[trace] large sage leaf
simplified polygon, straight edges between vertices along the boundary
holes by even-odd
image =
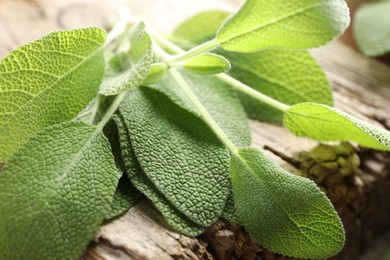
[[[12,155],[22,143],[26,142],[31,135],[47,126],[71,119],[77,115],[93,98],[98,90],[104,71],[103,45],[105,40],[105,33],[96,27],[76,30],[52,33],[36,41],[21,47],[11,53],[0,62],[0,161],[4,161]]]
[[[247,0],[238,12],[224,23],[217,33],[216,40],[225,50],[243,52],[253,52],[264,48],[271,47],[306,48],[311,48],[323,45],[331,40],[345,30],[349,23],[349,13],[348,8],[344,0],[292,0],[288,1],[280,0]]]
[[[330,201],[320,190],[312,180],[293,175],[274,165],[260,150],[253,148],[242,148],[232,157],[231,166],[231,174],[234,198],[239,220],[254,238],[267,248],[281,254],[298,258],[327,258],[334,255],[342,249],[344,242],[344,232],[342,224]]]
[[[356,13],[354,23],[354,30],[355,38],[361,51],[367,55],[374,56],[382,55],[390,51],[390,21],[389,17],[390,11],[390,1],[378,1],[371,3],[367,3],[360,6]]]
[[[180,74],[208,112],[231,141],[238,147],[248,146],[251,140],[247,117],[246,118],[245,112],[235,92],[232,90],[230,86],[224,83],[213,76],[201,76],[188,73],[184,71],[179,71]],[[200,116],[199,112],[188,97],[183,91],[180,85],[169,72],[165,79],[158,84],[151,86],[151,87],[164,93],[169,97],[177,104],[198,116]]]
[[[199,118],[171,102],[164,94],[143,86],[140,90],[128,94],[119,109],[131,137],[131,143],[139,163],[146,175],[174,207],[196,224],[206,227],[212,224],[220,217],[230,188],[228,172],[229,162],[229,155],[227,150],[203,121]]]
[[[126,167],[126,170],[128,177],[137,188],[139,190],[149,198],[162,214],[170,226],[179,232],[191,236],[196,236],[200,234],[204,231],[205,227],[202,227],[196,224],[175,208],[171,202],[158,190],[142,169],[134,153],[134,151],[131,145],[131,138],[126,125],[125,120],[122,114],[118,112],[115,118],[120,132],[120,139],[122,154]]]
[[[112,64],[114,65],[109,66],[106,73],[101,87],[100,94],[108,96],[111,95],[115,95],[135,88],[141,85],[142,82],[146,79],[153,61],[152,42],[147,32],[146,32],[144,23],[141,22],[133,28],[131,32],[131,36],[129,40],[130,44],[130,50],[127,52],[119,54],[120,61]],[[127,64],[127,66],[123,66],[123,64]]]
[[[321,141],[353,141],[363,146],[379,150],[390,151],[390,132],[361,120],[358,119],[350,115],[335,108],[324,105],[311,103],[303,103],[291,107],[285,112],[284,122],[287,128],[293,133],[298,136],[305,137]]]
[[[109,143],[102,133],[100,127],[86,125],[82,123],[67,122],[47,128],[35,135],[18,150],[9,160],[0,177],[0,259],[75,259],[79,257],[101,222],[106,210],[112,199],[119,176],[111,151]]]
[[[254,89],[287,105],[293,105],[304,102],[313,102],[333,105],[331,91],[328,81],[321,68],[308,52],[304,50],[283,49],[279,48],[277,49],[267,49],[254,53],[247,54],[241,53],[223,52],[223,55],[231,61],[232,67],[229,74],[244,83],[250,86]],[[259,120],[280,123],[283,119],[283,113],[277,109],[273,108],[242,92],[238,92],[240,98],[248,115],[252,118]]]

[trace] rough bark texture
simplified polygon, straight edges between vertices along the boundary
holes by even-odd
[[[335,259],[357,259],[390,224],[390,157],[389,153],[382,153],[350,146],[346,144],[331,148],[306,139],[300,139],[293,136],[284,127],[257,122],[251,122],[253,145],[265,149],[270,157],[288,170],[314,179],[324,190],[332,200],[344,223],[347,235],[347,242],[345,248]],[[282,259],[286,259],[263,249],[244,232],[243,228],[235,224],[219,222],[210,228],[200,238],[189,238],[169,230],[161,217],[149,202],[144,201],[131,209],[123,216],[101,226],[82,259]],[[180,21],[198,11],[206,9],[232,9],[243,1],[221,0],[210,1],[204,0],[191,0],[187,1],[171,0],[158,1],[148,0],[110,1],[88,0],[71,0],[67,1],[53,0],[0,0],[0,57],[19,45],[53,30],[73,28],[90,25],[108,26],[115,18],[114,5],[118,3],[129,6],[133,13],[147,21],[161,31],[167,33]],[[374,60],[366,58],[338,42],[312,52],[325,70],[335,91],[334,95],[336,107],[354,115],[390,129],[390,68]],[[320,149],[331,150],[335,156],[331,158],[314,157]]]

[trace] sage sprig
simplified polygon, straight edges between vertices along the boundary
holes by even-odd
[[[333,108],[329,85],[322,71],[305,49],[323,45],[344,31],[349,22],[348,10],[343,0],[296,0],[287,2],[279,0],[248,0],[237,13],[211,12],[200,14],[182,24],[168,40],[141,23],[121,22],[122,30],[115,29],[105,42],[103,30],[93,28],[53,33],[14,51],[0,63],[0,125],[4,130],[0,135],[0,159],[8,161],[0,177],[0,259],[32,258],[37,259],[77,259],[102,220],[120,215],[137,201],[141,193],[153,202],[173,229],[190,236],[197,236],[220,218],[238,221],[263,246],[281,254],[303,258],[326,258],[334,255],[341,250],[345,239],[342,224],[331,203],[313,181],[290,174],[272,163],[260,150],[250,147],[250,133],[245,112],[252,118],[285,124],[295,134],[319,140],[349,140],[374,149],[390,150],[390,133]],[[204,27],[204,21],[214,21],[212,26]]]

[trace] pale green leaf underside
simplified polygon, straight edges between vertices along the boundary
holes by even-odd
[[[239,220],[254,238],[267,248],[275,252],[285,255],[300,258],[327,258],[334,255],[341,250],[344,243],[344,233],[342,224],[330,201],[311,180],[293,175],[274,165],[260,150],[253,148],[244,148],[239,150],[237,154],[233,155],[231,163],[231,175],[235,202]]]
[[[103,219],[105,211],[112,199],[119,177],[110,148],[109,143],[98,128],[80,123],[67,122],[47,128],[35,135],[19,149],[9,161],[0,177],[0,259],[75,259],[79,257]]]
[[[256,53],[247,54],[245,53],[235,53],[223,52],[223,55],[231,61],[232,67],[229,74],[258,91],[287,105],[292,105],[304,102],[313,102],[332,105],[332,99],[331,90],[328,81],[321,68],[310,54],[304,50],[298,50],[277,48],[279,49],[266,49]],[[273,108],[242,92],[238,92],[240,98],[245,108],[248,115],[252,118],[259,120],[280,123],[283,119],[283,113],[277,109]]]
[[[71,119],[77,115],[93,98],[98,90],[104,71],[104,60],[102,46],[105,40],[105,33],[96,27],[76,30],[52,33],[36,41],[21,47],[14,51],[2,60],[0,64],[0,161],[7,159],[23,143],[33,134],[47,126]]]
[[[228,12],[220,11],[206,11],[198,14],[188,19],[178,26],[173,33],[171,37],[173,41],[183,48],[188,49],[194,47],[214,38],[217,31],[224,20],[230,15]]]
[[[202,54],[195,57],[191,59],[187,60],[183,66],[184,69],[190,72],[198,74],[206,75],[222,73],[227,71],[231,68],[230,63],[227,59],[222,56],[215,54],[209,53],[205,53],[207,54]]]
[[[202,226],[208,226],[215,222],[221,215],[229,190],[229,178],[228,174],[229,160],[229,155],[226,149],[214,134],[202,120],[173,103],[163,94],[155,90],[143,87],[138,91],[128,94],[118,110],[122,114],[131,137],[131,142],[136,156],[144,172],[162,194],[173,204],[175,208],[194,222]]]
[[[122,114],[118,112],[115,119],[119,127],[122,156],[125,162],[126,170],[128,177],[137,189],[147,196],[146,197],[150,199],[158,210],[162,213],[168,224],[177,231],[186,235],[192,236],[196,236],[202,233],[206,229],[189,220],[185,215],[178,211],[156,187],[143,171],[137,159],[131,146],[131,138],[126,125],[125,120]]]
[[[251,140],[247,117],[246,118],[245,112],[236,94],[231,88],[230,86],[224,83],[213,76],[201,76],[188,73],[184,71],[179,71],[181,75],[206,109],[219,126],[230,140],[238,147],[246,146],[250,145]],[[187,96],[183,92],[177,81],[168,73],[165,79],[158,84],[151,86],[154,88],[164,93],[178,105],[190,111],[200,117],[199,113]]]
[[[345,30],[349,23],[349,13],[348,8],[344,0],[292,0],[288,1],[282,0],[247,0],[238,13],[231,17],[223,24],[216,37],[217,41],[224,49],[229,51],[250,52],[256,51],[268,47],[311,48],[323,45],[331,40]]]
[[[115,95],[135,88],[141,85],[148,75],[153,59],[152,42],[147,32],[146,32],[144,23],[141,22],[132,29],[130,41],[131,47],[129,55],[130,62],[128,68],[122,71],[109,70],[106,74],[101,87],[100,94],[108,96],[111,95]]]
[[[390,151],[390,132],[347,114],[334,108],[323,105],[311,103],[304,103],[290,107],[285,114],[284,122],[287,128],[293,133],[298,136],[305,137],[321,141],[353,141],[363,146],[379,150]]]
[[[383,1],[381,2],[368,3],[361,6],[356,13],[355,18],[354,25],[354,29],[355,37],[359,46],[360,50],[367,55],[374,56],[382,55],[390,51],[390,1]]]

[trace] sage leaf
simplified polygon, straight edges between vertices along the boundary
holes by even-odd
[[[256,90],[287,105],[293,105],[304,102],[312,102],[333,105],[330,85],[322,69],[312,57],[309,52],[302,50],[286,49],[278,48],[276,49],[267,49],[254,53],[247,54],[241,53],[224,52],[221,53],[231,61],[232,69],[228,72],[232,76]],[[283,119],[283,112],[267,105],[252,97],[240,91],[238,93],[241,100],[249,117],[254,119],[276,123],[281,123]]]
[[[122,176],[119,180],[113,199],[110,205],[109,204],[104,217],[107,220],[115,218],[125,213],[133,206],[143,197],[141,193],[135,188],[129,180],[126,174],[122,174],[125,172],[125,168],[123,160],[121,154],[120,142],[119,138],[117,125],[114,120],[109,120],[109,122],[104,126],[103,131],[105,135],[108,139],[110,143],[116,166],[117,166],[118,174]]]
[[[347,28],[350,19],[348,8],[344,0],[292,0],[287,2],[282,0],[247,0],[246,2],[237,13],[229,18],[222,26],[217,33],[216,40],[225,50],[241,52],[252,52],[269,47],[308,48],[318,47],[325,44],[341,33]]]
[[[228,175],[229,159],[229,153],[219,140],[204,122],[199,118],[176,105],[163,94],[155,90],[144,87],[138,91],[127,94],[118,111],[124,116],[126,126],[131,136],[131,144],[142,169],[160,192],[173,204],[176,209],[198,225],[206,227],[214,223],[221,215],[230,188]]]
[[[291,174],[276,166],[259,150],[255,148],[243,148],[232,156],[231,167],[231,174],[234,198],[240,223],[247,229],[251,236],[257,240],[265,247],[277,253],[298,258],[328,258],[340,251],[343,246],[345,238],[342,224],[330,201],[311,180]]]
[[[163,80],[166,74],[167,69],[167,65],[164,63],[155,63],[151,65],[151,67],[149,73],[146,78],[143,82],[142,85],[149,85],[157,83],[159,81]]]
[[[389,17],[390,11],[390,1],[377,1],[372,3],[367,3],[360,6],[355,15],[354,26],[354,32],[355,38],[360,49],[364,54],[371,56],[377,56],[382,55],[390,51],[390,21]]]
[[[48,126],[72,119],[92,100],[99,88],[104,71],[103,45],[105,40],[105,32],[97,28],[86,28],[52,33],[40,39],[19,48],[11,53],[0,62],[0,162],[8,159],[31,135]]]
[[[231,14],[223,11],[206,11],[197,14],[190,18],[186,20],[176,28],[172,34],[171,39],[173,41],[184,49],[189,49],[201,44],[214,38],[219,28],[223,22]]]
[[[248,146],[251,141],[250,132],[246,115],[244,110],[236,94],[229,85],[219,80],[213,76],[203,76],[187,73],[188,72],[178,70],[180,74],[208,112],[231,141],[238,147]],[[151,87],[164,93],[177,104],[187,110],[200,117],[200,114],[186,95],[181,88],[179,83],[178,83],[169,72],[164,80],[152,86]]]
[[[125,120],[122,114],[119,111],[115,117],[115,121],[117,122],[120,133],[120,139],[122,154],[126,167],[126,170],[128,177],[137,189],[143,193],[148,198],[152,201],[155,206],[161,213],[172,228],[181,233],[190,236],[196,236],[201,234],[205,228],[198,225],[193,222],[183,214],[176,209],[172,204],[156,187],[144,172],[141,167],[134,153],[134,151],[131,145],[131,138],[126,125]]]
[[[237,213],[234,200],[233,192],[230,192],[226,201],[224,210],[221,216],[221,218],[229,221],[238,223]]]
[[[226,72],[231,68],[230,62],[227,59],[220,55],[208,53],[204,54],[202,54],[195,57],[186,61],[183,67],[186,70],[193,73],[205,75],[216,74]]]
[[[285,112],[284,122],[287,128],[294,134],[298,136],[310,138],[321,141],[353,141],[363,146],[379,150],[390,151],[390,132],[361,120],[358,119],[344,112],[340,111],[335,108],[324,105],[312,103],[303,103],[291,107]]]
[[[129,90],[132,90],[141,85],[148,75],[151,65],[153,61],[152,42],[148,34],[145,29],[145,24],[141,22],[132,29],[130,40],[131,48],[128,55],[128,66],[124,69],[118,70],[119,66],[115,63],[116,65],[107,70],[101,87],[100,94],[108,96],[112,95],[116,95]],[[124,64],[123,60],[120,64]],[[119,55],[123,58],[122,54]]]
[[[129,180],[126,174],[122,174],[124,175],[119,179],[119,182],[115,192],[111,203],[105,213],[104,219],[108,220],[116,218],[124,214],[125,213],[140,200],[143,196],[132,184]]]
[[[100,127],[90,126],[80,122],[66,122],[43,129],[29,140],[11,157],[0,177],[0,259],[77,259],[81,254],[101,222],[107,207],[111,202],[119,176],[111,151],[109,143],[102,133]]]

